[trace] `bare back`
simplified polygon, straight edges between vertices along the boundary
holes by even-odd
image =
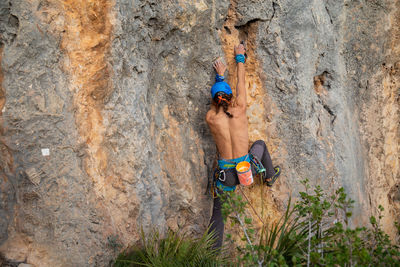
[[[233,118],[229,118],[223,111],[222,107],[219,107],[219,111],[214,104],[206,116],[206,120],[213,136],[220,156],[225,159],[234,159],[246,155],[248,152],[249,143],[248,132],[248,122],[246,114],[246,109],[242,107],[234,106],[229,107],[228,112],[232,114]]]
[[[213,136],[220,156],[224,159],[233,159],[238,158],[247,154],[249,149],[248,126],[248,121],[246,113],[246,109],[247,103],[246,99],[245,78],[245,71],[244,62],[238,62],[236,72],[237,72],[236,97],[232,105],[229,105],[227,112],[234,116],[230,118],[223,110],[222,106],[217,107],[217,103],[213,102],[206,116],[206,120]],[[219,75],[223,76],[226,69],[226,66],[220,61],[218,61],[213,65]],[[244,46],[241,44],[234,48],[236,55],[241,54],[241,55],[245,54]]]

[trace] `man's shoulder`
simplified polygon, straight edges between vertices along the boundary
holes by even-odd
[[[212,109],[208,110],[208,112],[206,113],[206,117],[209,116],[215,116],[216,115],[216,111],[213,109]]]
[[[214,118],[216,114],[216,111],[212,109],[210,109],[206,114],[206,120],[208,123],[212,121]]]

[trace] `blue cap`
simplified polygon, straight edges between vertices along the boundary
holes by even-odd
[[[232,92],[231,88],[228,83],[227,83],[223,81],[221,82],[217,82],[212,86],[211,91],[212,98],[219,92],[223,92],[227,94],[228,95],[232,94]]]

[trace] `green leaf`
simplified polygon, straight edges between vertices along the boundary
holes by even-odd
[[[246,217],[244,221],[245,221],[246,224],[251,224],[252,222],[252,218],[248,218]]]

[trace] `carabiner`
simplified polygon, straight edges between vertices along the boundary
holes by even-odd
[[[226,179],[225,172],[224,170],[220,170],[218,176],[218,178],[221,182],[225,182]],[[223,179],[221,179],[221,177],[223,174]]]

